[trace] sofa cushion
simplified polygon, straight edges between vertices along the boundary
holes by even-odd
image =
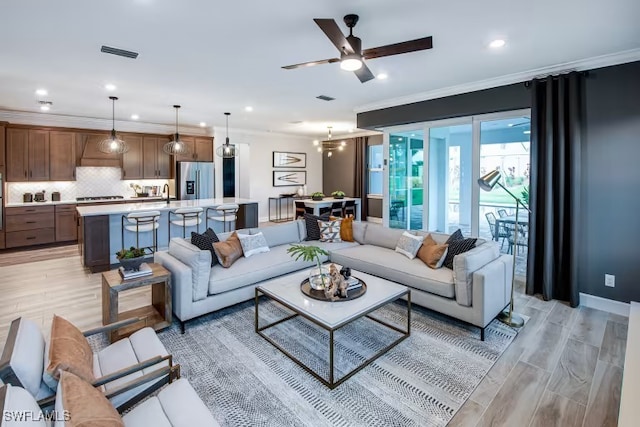
[[[395,251],[404,255],[410,259],[415,258],[417,253],[419,249],[422,245],[423,239],[421,236],[417,236],[405,231],[401,236],[395,248]]]
[[[169,245],[168,253],[177,259],[191,269],[193,287],[192,292],[193,301],[205,299],[207,295],[208,283],[212,263],[211,256],[211,252],[207,250],[201,250],[186,240],[181,238],[171,238]]]
[[[54,314],[52,322],[51,332],[49,344],[48,364],[43,375],[43,379],[50,388],[55,389],[60,376],[60,371],[69,371],[90,382],[94,380],[93,369],[93,352],[85,336],[71,323],[65,319]]]
[[[466,239],[458,240],[448,243],[448,247],[446,256],[444,262],[444,266],[448,268],[453,269],[453,263],[456,256],[466,252],[474,248],[476,243],[477,238],[468,238]]]
[[[364,238],[364,244],[373,245],[394,250],[404,230],[400,229],[395,229],[384,227],[378,224],[369,223],[367,226]]]
[[[233,232],[224,242],[218,242],[213,244],[216,255],[221,266],[225,268],[229,268],[236,261],[243,256],[242,247],[237,233]]]
[[[269,252],[269,247],[262,232],[258,232],[258,233],[250,235],[239,234],[237,235],[240,241],[243,253],[245,257],[249,257],[255,254],[260,253]]]
[[[164,413],[172,426],[187,426],[210,427],[218,426],[212,415],[193,388],[186,379],[179,379],[163,389],[159,392],[157,397],[161,404]]]
[[[320,232],[320,242],[341,242],[340,232],[342,219],[337,219],[335,220],[323,221],[319,220],[318,225]]]
[[[45,344],[44,337],[38,325],[33,320],[22,317],[12,322],[11,328],[17,327],[17,332],[15,336],[15,340],[9,362],[10,366],[23,388],[27,390],[32,396],[37,396],[40,390],[43,379]],[[5,351],[9,351],[10,347],[5,346]]]
[[[255,229],[251,229],[252,235],[262,232],[268,246],[271,247],[287,244],[298,243],[302,240],[300,237],[298,221],[293,221]]]
[[[202,250],[209,250],[212,256],[211,262],[211,266],[215,265],[218,261],[213,248],[213,243],[220,241],[214,231],[209,227],[203,234],[199,234],[195,232],[191,232],[191,243],[197,247]]]
[[[364,244],[365,242],[365,234],[367,229],[368,223],[359,221],[354,221],[352,224],[353,235],[354,241],[358,242],[360,244]]]
[[[2,409],[2,417],[0,420],[0,425],[4,427],[47,427],[48,425],[43,416],[35,398],[26,390],[20,387],[14,386],[8,383],[5,387],[4,401],[0,401],[0,409]]]
[[[146,426],[161,427],[172,427],[172,425],[165,414],[158,398],[154,396],[144,401],[138,405],[134,409],[123,415],[122,419],[126,427]],[[187,407],[184,412],[188,412]]]
[[[468,306],[472,306],[472,285],[473,273],[482,267],[500,256],[500,245],[496,242],[489,242],[458,255],[453,260],[453,274],[455,286],[456,300],[460,305]]]
[[[452,299],[455,294],[453,272],[448,269],[431,269],[418,259],[411,260],[393,250],[372,245],[363,245],[361,246],[335,250],[331,252],[331,261],[357,270],[393,281],[424,291]]]
[[[433,269],[441,268],[446,256],[448,245],[446,244],[437,244],[430,234],[424,238],[422,246],[419,249],[416,256],[428,266]]]
[[[60,379],[60,383],[57,390],[56,403],[56,410],[60,405],[63,413],[69,413],[69,418],[64,423],[65,427],[114,426],[112,427],[125,426],[119,414],[102,392],[95,388],[89,383],[69,372],[63,372]]]
[[[314,241],[312,242],[306,242],[300,243],[307,245],[316,246],[330,253],[333,251],[342,249],[346,248],[357,247],[362,246],[356,242],[326,242]],[[321,262],[325,262],[329,260],[330,256],[329,257],[321,256],[320,258]]]

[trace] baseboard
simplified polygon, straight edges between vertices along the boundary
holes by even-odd
[[[627,317],[629,317],[630,309],[630,304],[600,297],[590,294],[580,293],[580,305],[616,314]]]

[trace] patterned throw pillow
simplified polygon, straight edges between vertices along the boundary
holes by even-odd
[[[405,231],[402,235],[398,241],[396,246],[395,251],[404,255],[411,259],[415,258],[417,253],[423,242],[423,238],[421,236],[417,236]]]
[[[428,266],[433,269],[441,268],[445,260],[448,249],[448,244],[439,244],[432,238],[431,233],[424,238],[422,246],[420,247],[416,256]]]
[[[253,255],[258,253],[269,252],[270,250],[267,243],[265,238],[262,232],[252,235],[238,234],[242,248],[244,256],[247,258]]]
[[[328,221],[324,221],[318,220],[317,222],[320,233],[320,242],[341,242],[340,233],[340,226],[341,220]]]
[[[214,231],[209,227],[203,234],[199,234],[191,231],[191,243],[197,247],[202,250],[210,250],[212,259],[211,265],[212,267],[218,263],[218,261],[213,247],[213,243],[219,242],[219,239]]]
[[[307,236],[305,240],[308,241],[316,240],[320,240],[320,230],[318,224],[318,220],[326,221],[329,220],[329,213],[324,214],[319,216],[319,217],[311,214],[305,213],[304,216],[306,228]]]
[[[454,233],[450,235],[450,236],[445,243],[448,244],[449,244],[456,241],[463,240],[464,240],[464,237],[461,231],[461,229],[457,229]]]
[[[444,266],[453,269],[453,261],[455,256],[462,253],[466,252],[474,248],[477,240],[476,238],[469,238],[465,239],[459,240],[449,243],[448,250],[444,262]]]

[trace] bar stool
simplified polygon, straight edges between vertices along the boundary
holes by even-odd
[[[199,234],[199,225],[202,221],[201,215],[203,211],[203,209],[199,207],[193,207],[191,208],[180,208],[173,211],[169,211],[168,220],[168,224],[169,228],[168,232],[169,240],[172,238],[170,237],[171,231],[171,225],[182,226],[183,238],[186,238],[186,228],[196,226],[196,230]]]
[[[343,202],[333,202],[330,208],[330,214],[331,216],[342,217],[343,215]]]
[[[233,231],[235,228],[235,222],[237,218],[237,212],[240,207],[236,204],[224,204],[216,207],[206,208],[206,225],[208,229],[208,220],[223,222],[223,229],[225,233],[227,230],[227,223],[234,222],[233,230],[230,224],[228,231]]]
[[[313,208],[309,207],[305,205],[304,201],[294,201],[295,205],[295,213],[296,219],[303,217],[305,213],[313,214]]]
[[[348,200],[344,202],[343,215],[345,218],[349,215],[353,215],[355,218],[356,214],[356,211],[355,200]]]
[[[125,230],[131,231],[136,233],[136,247],[139,248],[139,234],[145,232],[152,232],[153,238],[153,247],[147,247],[152,253],[157,251],[157,230],[159,226],[160,211],[145,211],[141,212],[133,212],[126,215],[122,215],[121,220],[121,233],[122,249],[126,247],[125,243],[124,234]]]

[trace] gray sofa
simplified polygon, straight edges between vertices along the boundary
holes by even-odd
[[[327,243],[316,241],[305,242],[306,230],[304,221],[296,221],[273,226],[237,231],[247,234],[263,233],[271,251],[238,259],[228,270],[218,265],[211,267],[211,252],[200,250],[184,238],[172,238],[168,251],[155,253],[154,259],[172,272],[172,290],[173,310],[184,330],[184,322],[231,305],[254,298],[254,288],[265,280],[310,267],[312,263],[293,260],[286,251],[291,244],[299,243],[320,246],[329,251],[329,258],[321,260],[334,262],[411,287],[412,302],[480,327],[484,338],[484,328],[509,303],[512,259],[499,253],[499,244],[479,239],[475,248],[454,258],[454,269],[431,269],[418,259],[411,260],[394,250],[397,242],[404,230],[389,229],[373,223],[353,222],[354,242]],[[444,242],[449,236],[431,232],[436,242]],[[224,241],[230,233],[218,235]],[[426,236],[430,233],[419,231],[414,233]]]

